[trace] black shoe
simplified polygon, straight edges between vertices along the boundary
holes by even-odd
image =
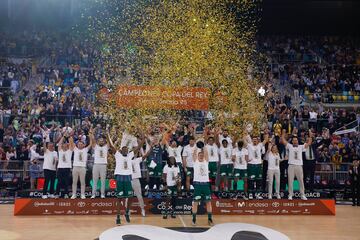
[[[167,219],[167,215],[163,215],[163,219]]]
[[[116,221],[116,225],[121,225],[121,220],[119,215],[117,215]]]
[[[357,206],[360,206],[360,203],[357,203]]]
[[[192,220],[192,225],[195,226],[196,226],[196,220]]]
[[[354,204],[353,202],[352,206],[356,206],[355,202]]]
[[[129,214],[125,214],[125,218],[127,223],[130,223],[130,215]]]
[[[213,226],[214,224],[212,219],[208,219],[208,224],[209,226]]]
[[[175,214],[171,214],[171,218],[176,218],[176,215]]]

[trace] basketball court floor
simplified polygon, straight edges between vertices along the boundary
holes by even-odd
[[[0,205],[0,240],[28,239],[47,240],[61,240],[66,239],[89,240],[97,239],[101,233],[111,228],[115,227],[115,216],[13,216],[13,205]],[[336,216],[223,216],[215,215],[214,220],[215,224],[226,223],[247,223],[254,224],[273,229],[286,235],[292,240],[306,240],[310,239],[323,240],[337,240],[341,239],[352,240],[360,240],[360,207],[344,206],[336,206]],[[175,219],[171,219],[163,220],[160,215],[149,215],[144,218],[143,217],[132,215],[131,224],[143,224],[164,227],[191,227],[191,216],[179,216]],[[197,227],[207,227],[206,216],[199,216]],[[122,219],[123,224],[126,221]]]

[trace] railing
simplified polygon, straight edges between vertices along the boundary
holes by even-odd
[[[351,163],[342,163],[338,165],[335,164],[330,162],[324,162],[322,163],[317,163],[316,167],[315,176],[315,182],[319,184],[329,184],[344,185],[349,178],[348,171],[348,170],[351,165]]]

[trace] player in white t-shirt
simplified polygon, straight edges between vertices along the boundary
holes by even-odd
[[[72,135],[73,135],[72,132],[65,132],[60,141],[58,145],[58,149],[59,159],[57,168],[58,168],[57,174],[58,182],[56,190],[56,196],[59,196],[60,192],[62,188],[64,189],[63,196],[64,194],[64,198],[68,198],[68,190],[70,183],[70,175],[72,167],[72,159],[73,151],[74,147],[74,143]]]
[[[259,194],[262,188],[262,166],[263,162],[262,158],[262,154],[265,154],[265,145],[268,141],[268,135],[265,135],[264,138],[263,142],[259,142],[259,137],[255,136],[252,137],[252,141],[251,142],[247,142],[247,148],[249,156],[249,161],[247,166],[248,176],[248,182],[249,190],[254,193],[257,199],[262,199],[262,198]],[[244,141],[248,140],[246,137]],[[252,198],[249,193],[250,198]]]
[[[132,166],[132,161],[135,155],[134,151],[129,151],[126,145],[122,147],[120,151],[116,149],[110,137],[109,139],[109,145],[112,151],[115,152],[115,159],[116,163],[115,168],[114,175],[116,179],[116,186],[117,198],[121,199],[125,198],[125,218],[128,223],[130,222],[130,213],[131,199],[134,194],[133,189],[131,183],[133,171]],[[116,220],[116,224],[121,224],[120,215],[120,202],[118,202],[117,216]]]
[[[183,163],[183,167],[186,174],[186,189],[189,193],[191,186],[191,181],[192,183],[194,169],[193,168],[193,155],[195,151],[197,148],[195,138],[192,136],[190,136],[189,139],[189,144],[184,147],[182,155]]]
[[[168,198],[167,199],[167,209],[171,209],[171,211],[165,210],[163,213],[163,219],[167,219],[167,217],[170,213],[171,217],[172,218],[176,218],[174,211],[176,206],[176,203],[177,195],[180,189],[181,181],[180,168],[177,164],[176,159],[174,156],[170,156],[166,164],[163,169],[163,181],[165,184],[166,189]]]
[[[54,143],[51,142],[47,143],[45,141],[46,141],[46,137],[44,137],[44,159],[43,166],[45,180],[43,189],[43,193],[42,198],[46,199],[49,195],[51,198],[55,198],[54,193],[54,187],[56,176],[56,164],[58,160],[58,155],[55,149]],[[50,183],[49,192],[50,195],[46,194],[48,193],[48,186]]]
[[[211,194],[210,181],[209,177],[208,160],[208,153],[206,148],[198,149],[197,147],[193,154],[194,164],[193,163],[194,171],[194,197],[192,207],[192,224],[196,226],[196,217],[198,206],[201,200],[202,200],[206,203],[206,207],[208,215],[208,224],[213,225],[212,215]]]
[[[246,201],[247,199],[248,191],[247,184],[247,164],[249,160],[248,151],[244,146],[244,142],[242,141],[238,141],[237,144],[236,148],[233,149],[232,155],[232,159],[234,163],[234,189],[237,190],[237,184],[240,178],[244,181],[244,193],[243,197]]]
[[[92,189],[92,195],[91,197],[93,200],[96,196],[97,184],[99,177],[101,181],[101,188],[100,192],[101,194],[101,198],[105,198],[105,186],[106,180],[107,164],[107,160],[109,149],[110,149],[104,136],[100,136],[97,141],[97,143],[94,138],[92,147],[94,151],[94,163],[92,173],[93,184]],[[108,139],[109,138],[109,134],[107,134]]]
[[[167,154],[168,152],[168,157],[174,157],[176,161],[176,164],[179,168],[180,174],[182,181],[181,185],[182,184],[185,185],[185,181],[186,177],[183,166],[182,161],[182,154],[183,148],[180,144],[179,146],[175,140],[171,140],[169,145],[166,148]]]
[[[288,143],[285,137],[285,134],[282,135],[281,142],[285,145],[288,152],[288,186],[289,194],[288,199],[291,200],[293,199],[293,182],[295,178],[298,180],[300,188],[300,194],[302,200],[307,200],[305,195],[305,191],[303,175],[303,164],[302,153],[306,151],[306,150],[312,143],[312,133],[309,129],[309,136],[306,143],[304,145],[300,145],[297,137],[292,137],[292,144]]]
[[[268,168],[267,172],[268,182],[268,199],[272,199],[273,186],[274,176],[275,178],[275,182],[276,186],[275,193],[277,199],[281,199],[280,192],[280,166],[281,158],[277,147],[275,143],[275,140],[273,140],[269,143],[268,147],[267,156],[266,160],[268,161]]]
[[[231,179],[233,176],[233,170],[232,153],[233,149],[226,139],[223,139],[219,148],[220,160],[220,170],[221,182],[220,187],[223,191],[227,191],[229,190],[229,186],[231,186]]]
[[[89,133],[90,137],[90,142],[87,146],[83,141],[84,140],[78,140],[77,144],[75,145],[73,149],[71,147],[69,148],[74,151],[73,171],[72,172],[73,181],[72,186],[72,195],[71,199],[75,199],[76,198],[77,186],[78,181],[80,180],[81,192],[81,199],[85,199],[86,198],[85,193],[85,184],[86,169],[88,158],[88,153],[93,143],[94,142],[92,142],[94,138],[93,136],[92,129],[91,128]]]
[[[218,141],[214,139],[214,137],[210,136],[211,137],[207,137],[207,143],[205,146],[206,149],[209,154],[209,175],[211,179],[213,179],[212,189],[216,191],[218,190],[218,187],[216,183],[217,174],[219,162],[219,148],[217,144],[216,143],[214,143]],[[217,135],[215,135],[215,139],[216,137],[217,139]]]

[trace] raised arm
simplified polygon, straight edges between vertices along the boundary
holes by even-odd
[[[309,147],[310,146],[311,146],[313,139],[313,134],[311,130],[309,130],[309,138],[308,136],[307,141],[304,145],[305,148]]]
[[[282,133],[281,139],[281,143],[286,146],[288,143],[288,142],[285,137],[285,133]]]
[[[75,147],[74,139],[73,138],[73,132],[69,138],[69,147],[71,151],[73,151]]]
[[[109,144],[109,147],[114,154],[116,151],[116,149],[114,145],[109,132],[107,132],[107,140]]]

